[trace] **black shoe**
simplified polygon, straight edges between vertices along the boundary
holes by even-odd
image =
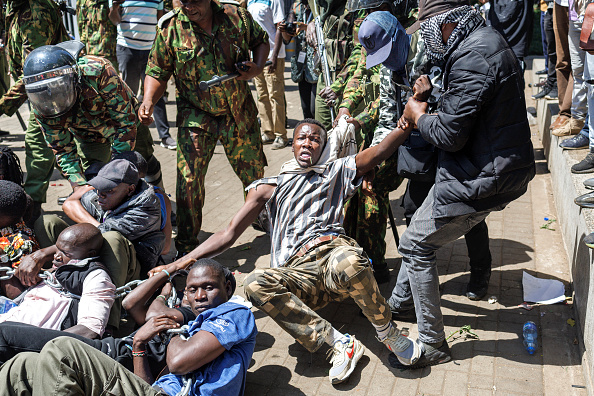
[[[390,273],[386,263],[383,263],[379,265],[372,265],[373,271],[374,276],[378,284],[381,284],[389,282],[390,278]]]
[[[583,241],[586,245],[588,247],[591,249],[594,249],[594,233],[591,233],[585,237]]]
[[[578,163],[573,165],[571,168],[571,172],[575,174],[581,174],[590,173],[594,172],[594,153],[590,151],[587,155],[582,161]]]
[[[588,179],[583,182],[584,185],[587,189],[594,190],[594,178],[590,178],[592,179]]]
[[[540,75],[547,74],[547,70],[545,69],[541,70],[538,71],[534,73],[537,75]]]
[[[590,192],[592,193],[587,193],[580,196],[574,199],[575,204],[583,208],[594,208],[594,192]]]
[[[471,271],[470,281],[467,286],[467,290],[466,295],[470,300],[480,300],[487,295],[488,287],[491,274],[490,265],[488,270],[483,270]]]
[[[545,97],[552,89],[553,88],[547,85],[545,86],[544,86],[540,92],[534,95],[532,95],[532,98],[536,100],[545,98]]]
[[[554,86],[545,96],[546,99],[549,100],[557,100],[558,98],[558,90],[557,86]]]
[[[392,307],[389,308],[391,308],[392,316],[392,320],[398,322],[400,322],[417,323],[417,319],[416,312],[414,308],[414,307],[410,309],[396,309]]]
[[[446,340],[444,340],[440,346],[436,347],[426,343],[421,342],[424,348],[422,355],[416,363],[412,365],[403,365],[394,354],[390,354],[388,359],[391,366],[403,370],[413,370],[448,362],[451,360],[451,352]]]

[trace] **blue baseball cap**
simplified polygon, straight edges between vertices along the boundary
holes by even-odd
[[[410,46],[410,39],[405,30],[396,18],[390,12],[384,11],[376,11],[367,16],[361,25],[358,33],[359,41],[365,49],[367,53],[366,62],[366,68],[369,69],[381,63],[393,70],[401,69],[406,63]],[[389,59],[390,65],[384,63]]]

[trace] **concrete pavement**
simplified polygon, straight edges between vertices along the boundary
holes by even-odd
[[[459,240],[438,251],[438,263],[442,292],[442,303],[447,335],[469,324],[480,339],[454,335],[450,341],[454,362],[414,371],[401,371],[391,367],[388,360],[389,351],[375,339],[375,332],[352,301],[329,305],[320,313],[338,329],[357,336],[368,349],[347,383],[332,387],[327,376],[329,367],[324,346],[315,355],[307,352],[265,315],[254,309],[259,332],[256,349],[247,379],[246,395],[333,395],[342,394],[373,395],[527,395],[585,395],[577,332],[567,321],[574,317],[571,304],[534,307],[531,312],[517,307],[522,301],[522,270],[543,278],[560,279],[566,286],[566,295],[571,295],[569,270],[559,227],[554,230],[544,229],[544,217],[556,219],[556,209],[538,135],[534,129],[533,138],[538,164],[538,173],[524,196],[509,205],[504,211],[491,214],[487,220],[490,232],[493,270],[488,296],[495,296],[498,302],[491,304],[486,300],[475,302],[468,300],[464,295],[469,273],[468,259],[464,240]],[[218,145],[206,178],[206,199],[201,240],[225,226],[243,203],[242,186],[226,159],[223,149]],[[238,295],[243,293],[242,282],[251,270],[269,266],[269,241],[265,235],[250,228],[242,235],[231,249],[219,256],[218,260],[235,271],[238,281]],[[12,132],[0,144],[12,147],[20,158],[24,169],[24,134],[15,117],[1,116],[0,128]],[[162,164],[166,190],[175,198],[175,152],[155,146],[155,154]],[[56,170],[48,194],[48,201],[42,208],[47,212],[61,212],[56,199],[69,193],[71,188]],[[401,262],[390,229],[386,237],[388,244],[387,262],[391,270],[391,282],[380,287],[385,296],[390,294]],[[522,324],[528,320],[536,321],[539,329],[539,346],[535,355],[528,355],[522,344]],[[291,127],[302,117],[297,87],[291,80],[288,68],[286,74],[288,111]],[[264,146],[269,164],[265,175],[275,175],[283,162],[291,158],[291,148],[274,151]],[[404,233],[405,225],[399,199],[405,190],[402,186],[390,196],[399,234]],[[399,327],[409,327],[411,338],[417,335],[416,324],[398,323]],[[167,108],[173,126],[176,113],[172,99]],[[26,120],[28,109],[23,105],[22,114]],[[154,139],[158,142],[156,130],[152,129]],[[169,88],[171,100],[175,88]]]

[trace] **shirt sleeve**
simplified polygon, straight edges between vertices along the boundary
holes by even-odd
[[[57,164],[64,176],[72,183],[76,185],[85,185],[86,181],[80,160],[80,157],[77,151],[77,146],[70,131],[65,127],[59,124],[59,118],[47,120],[39,116],[34,109],[35,117],[43,132],[46,141],[51,148],[56,158]]]
[[[108,274],[103,270],[95,270],[88,274],[83,283],[83,291],[78,308],[78,313],[77,324],[82,325],[101,336],[103,333],[109,317],[110,311],[115,299],[115,286],[112,282]]]
[[[134,150],[137,129],[136,125],[138,121],[136,113],[137,107],[137,102],[131,90],[119,76],[115,70],[111,65],[107,65],[103,70],[98,80],[98,91],[105,102],[105,105],[108,112],[109,122],[115,131],[112,142],[112,152],[117,153]]]
[[[162,2],[158,2],[160,3],[158,4],[156,9],[159,10],[164,10],[164,1],[160,1]]]
[[[255,328],[255,321],[253,315],[249,309],[236,309],[220,315],[205,319],[201,326],[201,330],[209,332],[214,335],[222,346],[227,350],[231,349],[233,346],[242,342],[251,336]]]
[[[168,81],[174,70],[175,57],[171,49],[167,43],[165,36],[168,28],[162,29],[158,27],[156,37],[149,55],[145,73],[150,76],[160,81]]]
[[[285,14],[283,2],[280,0],[272,0],[272,4],[273,24],[277,24],[281,22],[285,19]]]

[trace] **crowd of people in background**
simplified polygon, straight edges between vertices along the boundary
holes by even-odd
[[[252,307],[262,310],[309,352],[330,346],[330,383],[346,382],[366,350],[361,340],[338,329],[316,312],[330,302],[353,298],[400,369],[415,369],[448,362],[453,358],[443,331],[436,250],[464,235],[471,265],[466,297],[478,301],[486,296],[492,271],[487,218],[524,194],[536,170],[524,94],[526,62],[534,23],[533,1],[395,0],[172,0],[82,0],[76,3],[79,40],[72,40],[60,19],[64,7],[51,0],[0,0],[3,14],[0,24],[0,79],[6,87],[0,100],[0,114],[13,115],[27,100],[32,109],[25,136],[25,179],[18,159],[8,148],[0,151],[0,246],[12,277],[0,281],[0,294],[14,306],[0,317],[0,394],[36,392],[49,384],[58,390],[78,388],[85,395],[98,389],[112,394],[242,394],[257,334]],[[553,136],[571,136],[559,144],[566,149],[591,148],[586,158],[571,169],[576,173],[594,173],[594,140],[588,128],[594,57],[578,47],[587,1],[540,1],[542,40],[546,75],[533,99],[558,99],[560,114],[551,126]],[[245,203],[229,223],[207,239],[200,241],[207,169],[218,142],[245,189]],[[234,275],[211,258],[227,250],[249,226],[270,234],[270,268],[255,269],[244,281],[245,297],[236,296]],[[407,181],[402,203],[407,229],[398,242],[402,261],[392,293],[384,297],[377,286],[391,279],[386,260],[386,225],[393,217],[388,194]],[[163,184],[163,174],[148,126],[154,122],[163,148],[177,150],[175,214]],[[63,199],[63,218],[41,213],[54,166],[72,186],[72,194]],[[289,140],[284,77],[298,84],[302,117]],[[265,144],[277,151],[291,145],[294,157],[282,165],[277,176],[264,178]],[[175,84],[177,139],[171,137],[166,109],[167,91],[171,78]],[[420,336],[412,340],[397,329],[399,322],[417,322]],[[136,332],[118,338],[124,312],[138,324]],[[122,301],[122,289],[131,282],[140,285]],[[575,202],[594,207],[594,193]],[[177,253],[172,263],[162,259],[174,246]],[[186,279],[182,294],[175,290],[178,277]],[[292,48],[289,74],[285,62],[287,48]],[[207,83],[215,77],[230,77],[221,82]],[[8,68],[15,83],[3,77]],[[255,99],[247,82],[255,84]],[[157,376],[166,365],[170,373]]]

